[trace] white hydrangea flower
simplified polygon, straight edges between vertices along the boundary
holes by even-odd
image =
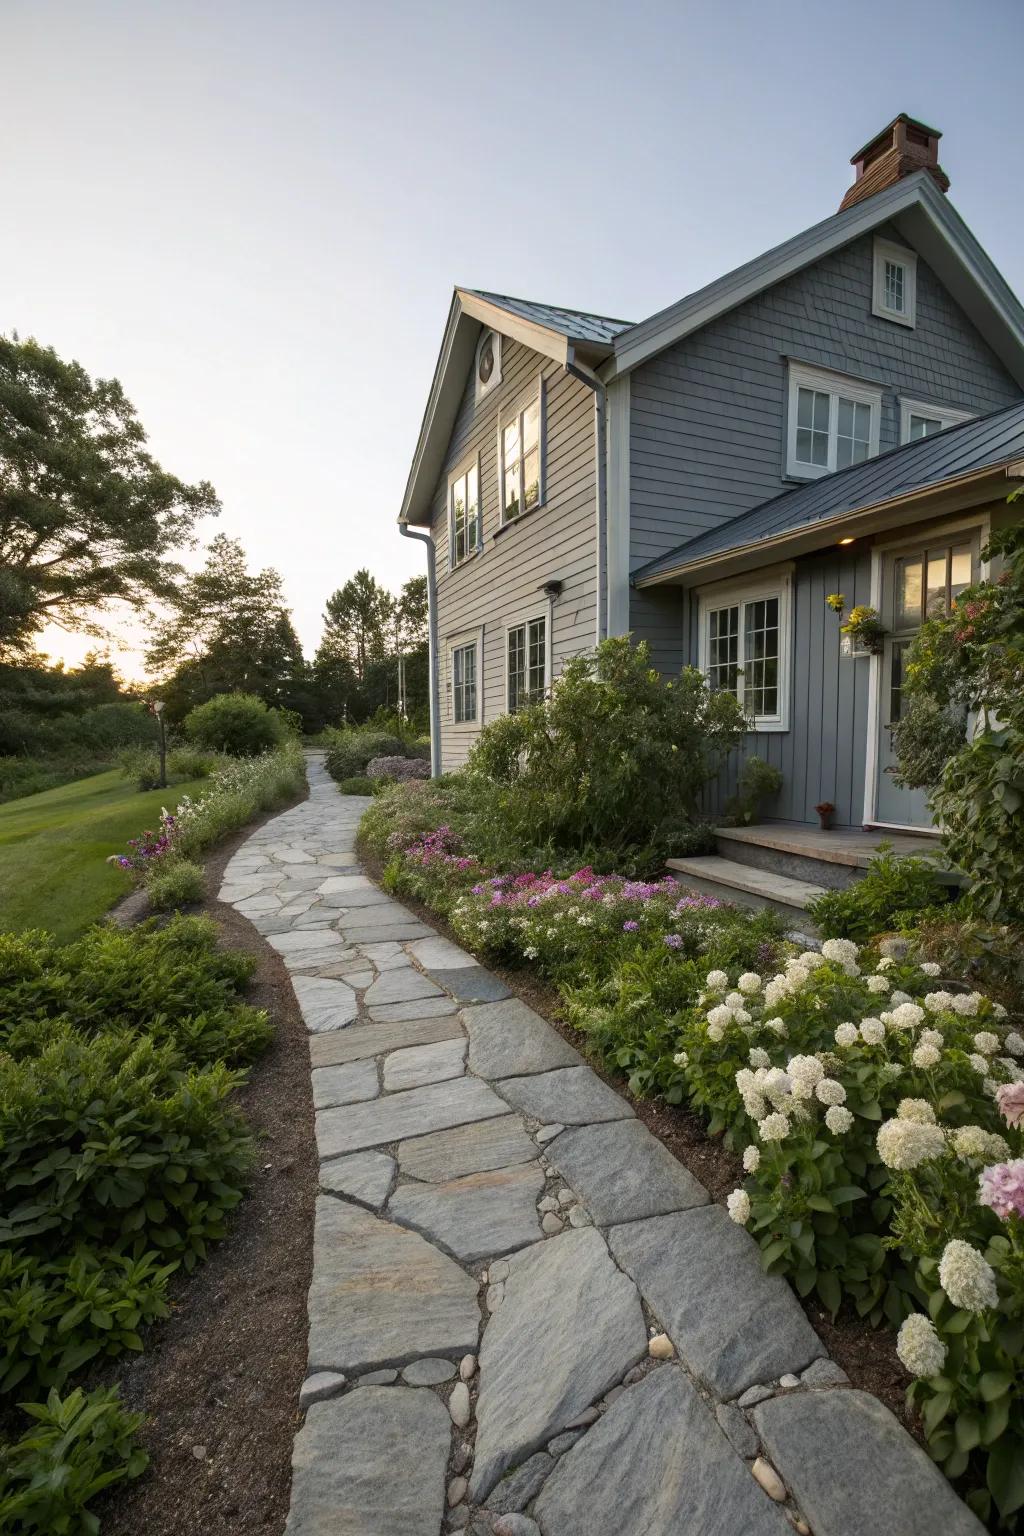
[[[736,990],[729,991],[724,1000],[725,1005],[731,1009],[736,1010],[744,1007],[745,1001],[743,994]]]
[[[874,974],[867,978],[867,986],[869,991],[876,994],[887,994],[891,989],[891,982],[883,975]]]
[[[723,1030],[733,1021],[733,1010],[724,1004],[719,1004],[706,1014],[708,1024]]]
[[[879,1044],[883,1042],[885,1037],[885,1026],[879,1018],[867,1018],[862,1021],[859,1032],[862,1039],[869,1044]]]
[[[766,1099],[760,1094],[754,1090],[750,1090],[742,1095],[743,1104],[745,1111],[750,1118],[755,1121],[762,1121],[769,1111]]]
[[[939,1264],[939,1280],[942,1288],[953,1305],[964,1310],[978,1312],[996,1305],[998,1299],[994,1273],[982,1253],[963,1240],[953,1239],[946,1245]]]
[[[968,1062],[973,1069],[982,1076],[986,1076],[989,1070],[989,1064],[987,1058],[980,1054],[975,1053],[968,1056]]]
[[[742,994],[753,995],[761,991],[761,978],[757,973],[749,972],[740,975],[737,984],[738,989]]]
[[[719,1024],[709,1024],[707,1028],[707,1033],[708,1039],[714,1043],[720,1043],[724,1037],[724,1028]]]
[[[789,1074],[779,1067],[769,1068],[760,1081],[760,1089],[770,1099],[777,1101],[791,1093],[793,1086],[793,1081]]]
[[[724,971],[718,970],[712,970],[707,975],[705,984],[708,989],[715,992],[720,992],[725,990],[729,984],[728,976]]]
[[[681,1050],[674,1055],[673,1060],[674,1064],[680,1068],[684,1068],[688,1065],[689,1059],[687,1050]]]
[[[770,1030],[780,1038],[785,1039],[788,1033],[787,1027],[784,1020],[777,1016],[764,1021],[764,1027]]]
[[[791,994],[792,989],[784,977],[774,977],[766,985],[764,993],[764,1003],[767,1008],[774,1008]]]
[[[948,991],[937,991],[926,994],[923,1005],[931,1012],[936,1012],[952,1011],[953,997]]]
[[[908,1097],[901,1100],[897,1109],[897,1118],[922,1124],[936,1124],[936,1117],[933,1107],[926,1099]]]
[[[916,1167],[923,1162],[941,1155],[945,1149],[945,1137],[939,1126],[898,1118],[885,1121],[877,1133],[876,1144],[879,1155],[886,1167],[896,1170],[908,1170]]]
[[[742,1008],[734,1008],[732,1011],[733,1018],[737,1024],[743,1026],[749,1024],[752,1019],[752,1015],[746,1010]]]
[[[738,1224],[743,1225],[750,1219],[751,1211],[751,1205],[749,1196],[746,1191],[741,1188],[737,1188],[731,1192],[727,1198],[727,1208],[730,1218]]]
[[[859,951],[858,947],[853,941],[846,939],[829,939],[823,943],[821,953],[825,960],[842,965],[853,963],[858,959]]]
[[[748,1173],[755,1173],[759,1167],[761,1154],[759,1149],[755,1144],[750,1144],[744,1150],[742,1160],[744,1170]]]
[[[843,1104],[847,1098],[846,1090],[842,1083],[832,1078],[824,1077],[815,1086],[814,1093],[819,1102],[827,1106],[834,1106]]]
[[[894,1007],[912,1001],[911,996],[904,991],[896,990],[892,992],[891,1001]]]
[[[768,1115],[759,1122],[757,1128],[758,1134],[762,1142],[781,1141],[789,1134],[791,1127],[790,1120],[782,1113],[775,1112]]]
[[[859,1032],[857,1026],[851,1022],[843,1022],[835,1029],[835,1039],[837,1044],[843,1047],[849,1047],[856,1043],[859,1037]]]
[[[955,994],[952,999],[952,1009],[958,1014],[965,1017],[972,1017],[976,1015],[980,1004],[984,999],[976,992]]]
[[[814,1095],[814,1085],[807,1080],[798,1078],[793,1081],[792,1088],[792,1096],[795,1101],[803,1101],[810,1100]]]
[[[907,1370],[916,1377],[927,1378],[940,1375],[945,1363],[947,1351],[930,1319],[923,1313],[914,1313],[906,1318],[899,1329],[896,1346],[897,1355]]]
[[[928,976],[935,976],[940,974],[941,966],[935,962],[922,962],[919,967],[922,973]]]
[[[841,1135],[846,1133],[854,1123],[854,1116],[847,1108],[836,1105],[828,1108],[824,1117],[827,1128],[834,1134]]]
[[[923,1044],[930,1044],[941,1048],[944,1043],[944,1037],[940,1031],[933,1029],[924,1029],[919,1036],[919,1042]]]
[[[995,1079],[985,1077],[982,1083],[982,1091],[989,1097],[995,1099],[1000,1085]]]
[[[973,1036],[973,1043],[976,1051],[987,1056],[993,1055],[1000,1049],[1000,1043],[997,1035],[989,1031],[980,1031]]]
[[[994,1001],[991,1005],[993,1015],[998,1019],[1004,1019],[1007,1015],[1007,1009],[1000,1003]]]
[[[957,1155],[966,1158],[984,1159],[997,1161],[1009,1157],[1010,1148],[1002,1137],[974,1124],[957,1128],[951,1135],[951,1143]]]
[[[941,1058],[941,1054],[938,1048],[930,1044],[918,1044],[912,1054],[912,1062],[914,1066],[923,1069],[927,1069],[937,1065]]]
[[[771,1064],[770,1057],[766,1051],[758,1047],[753,1047],[749,1054],[750,1067],[768,1069]]]
[[[886,955],[879,960],[876,970],[880,972],[886,971],[894,966],[895,962],[894,957]]]
[[[885,1022],[891,1022],[892,1026],[901,1030],[909,1030],[917,1027],[924,1021],[925,1015],[923,1008],[909,1000],[901,1003],[891,1012],[890,1018]]]
[[[825,1073],[824,1067],[818,1058],[812,1055],[798,1055],[791,1058],[787,1063],[786,1071],[795,1082],[806,1081],[811,1088],[824,1077]]]
[[[1005,1048],[1011,1056],[1018,1057],[1024,1055],[1024,1038],[1017,1031],[1012,1031],[1007,1034],[1004,1043]]]

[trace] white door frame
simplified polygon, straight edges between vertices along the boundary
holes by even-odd
[[[867,747],[863,825],[867,828],[879,828],[911,833],[922,836],[941,836],[941,829],[879,821],[877,817],[878,769],[881,723],[883,654],[873,654],[869,660]],[[871,551],[870,603],[877,611],[881,612],[883,570],[885,557],[901,547],[912,548],[919,542],[926,543],[933,537],[965,531],[978,532],[981,546],[985,545],[990,536],[991,516],[987,511],[979,515],[966,514],[959,518],[925,525],[914,531],[912,538],[906,530],[900,535],[877,541]],[[985,580],[989,575],[989,562],[981,562],[980,577]]]

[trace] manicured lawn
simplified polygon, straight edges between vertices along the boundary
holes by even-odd
[[[176,784],[169,789],[141,793],[115,769],[0,806],[0,932],[42,926],[67,941],[95,921],[132,888],[126,874],[104,861],[109,854],[122,851],[128,838],[156,825],[162,805],[174,806],[184,793],[193,793],[203,781]]]

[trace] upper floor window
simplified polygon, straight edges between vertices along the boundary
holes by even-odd
[[[915,325],[916,305],[916,255],[910,250],[884,240],[875,240],[874,248],[872,311],[877,316],[911,327]]]
[[[699,598],[699,663],[712,690],[730,692],[737,698],[757,729],[778,730],[787,729],[789,579],[783,575],[758,587],[718,589]]]
[[[449,532],[452,567],[456,566],[481,547],[480,479],[479,459],[475,458],[449,481]]]
[[[511,521],[543,503],[543,387],[540,386],[534,398],[517,408],[510,418],[504,421],[499,432],[499,472],[503,523]]]
[[[547,632],[547,618],[542,616],[508,628],[507,634],[507,703],[510,714],[542,698],[546,690],[548,677]]]
[[[453,719],[455,723],[474,723],[478,717],[478,647],[476,641],[453,648],[451,654]]]
[[[900,402],[900,413],[901,421],[900,442],[904,443],[933,435],[959,423],[972,419],[970,413],[948,408],[936,406],[904,398]]]
[[[826,371],[795,364],[790,367],[786,474],[806,478],[814,478],[865,460],[878,453],[882,390]]]

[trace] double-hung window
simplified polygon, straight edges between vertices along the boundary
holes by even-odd
[[[888,241],[879,239],[874,241],[872,311],[876,316],[910,327],[915,326],[916,312],[916,254],[908,249]]]
[[[786,462],[787,474],[802,478],[815,478],[863,461],[878,454],[882,390],[826,371],[792,363],[789,370],[788,434]]]
[[[548,671],[547,644],[547,618],[542,616],[511,627],[507,630],[507,705],[510,714],[544,697],[547,685]]]
[[[475,458],[449,480],[448,498],[449,506],[449,533],[452,567],[457,566],[480,548],[481,541],[480,486],[479,458]]]
[[[509,418],[504,420],[500,429],[498,450],[501,493],[502,521],[508,523],[543,503],[543,388],[540,384],[534,397],[517,408]]]
[[[476,641],[452,648],[451,656],[452,676],[452,703],[453,719],[456,724],[475,722],[478,717],[478,649]]]
[[[725,691],[737,698],[756,729],[786,730],[788,718],[788,665],[789,579],[782,575],[762,587],[742,589],[723,589],[702,595],[699,602],[699,636],[700,664],[712,691]]]
[[[900,401],[901,444],[936,434],[950,427],[971,419],[971,413],[949,408],[936,406],[905,398]]]

